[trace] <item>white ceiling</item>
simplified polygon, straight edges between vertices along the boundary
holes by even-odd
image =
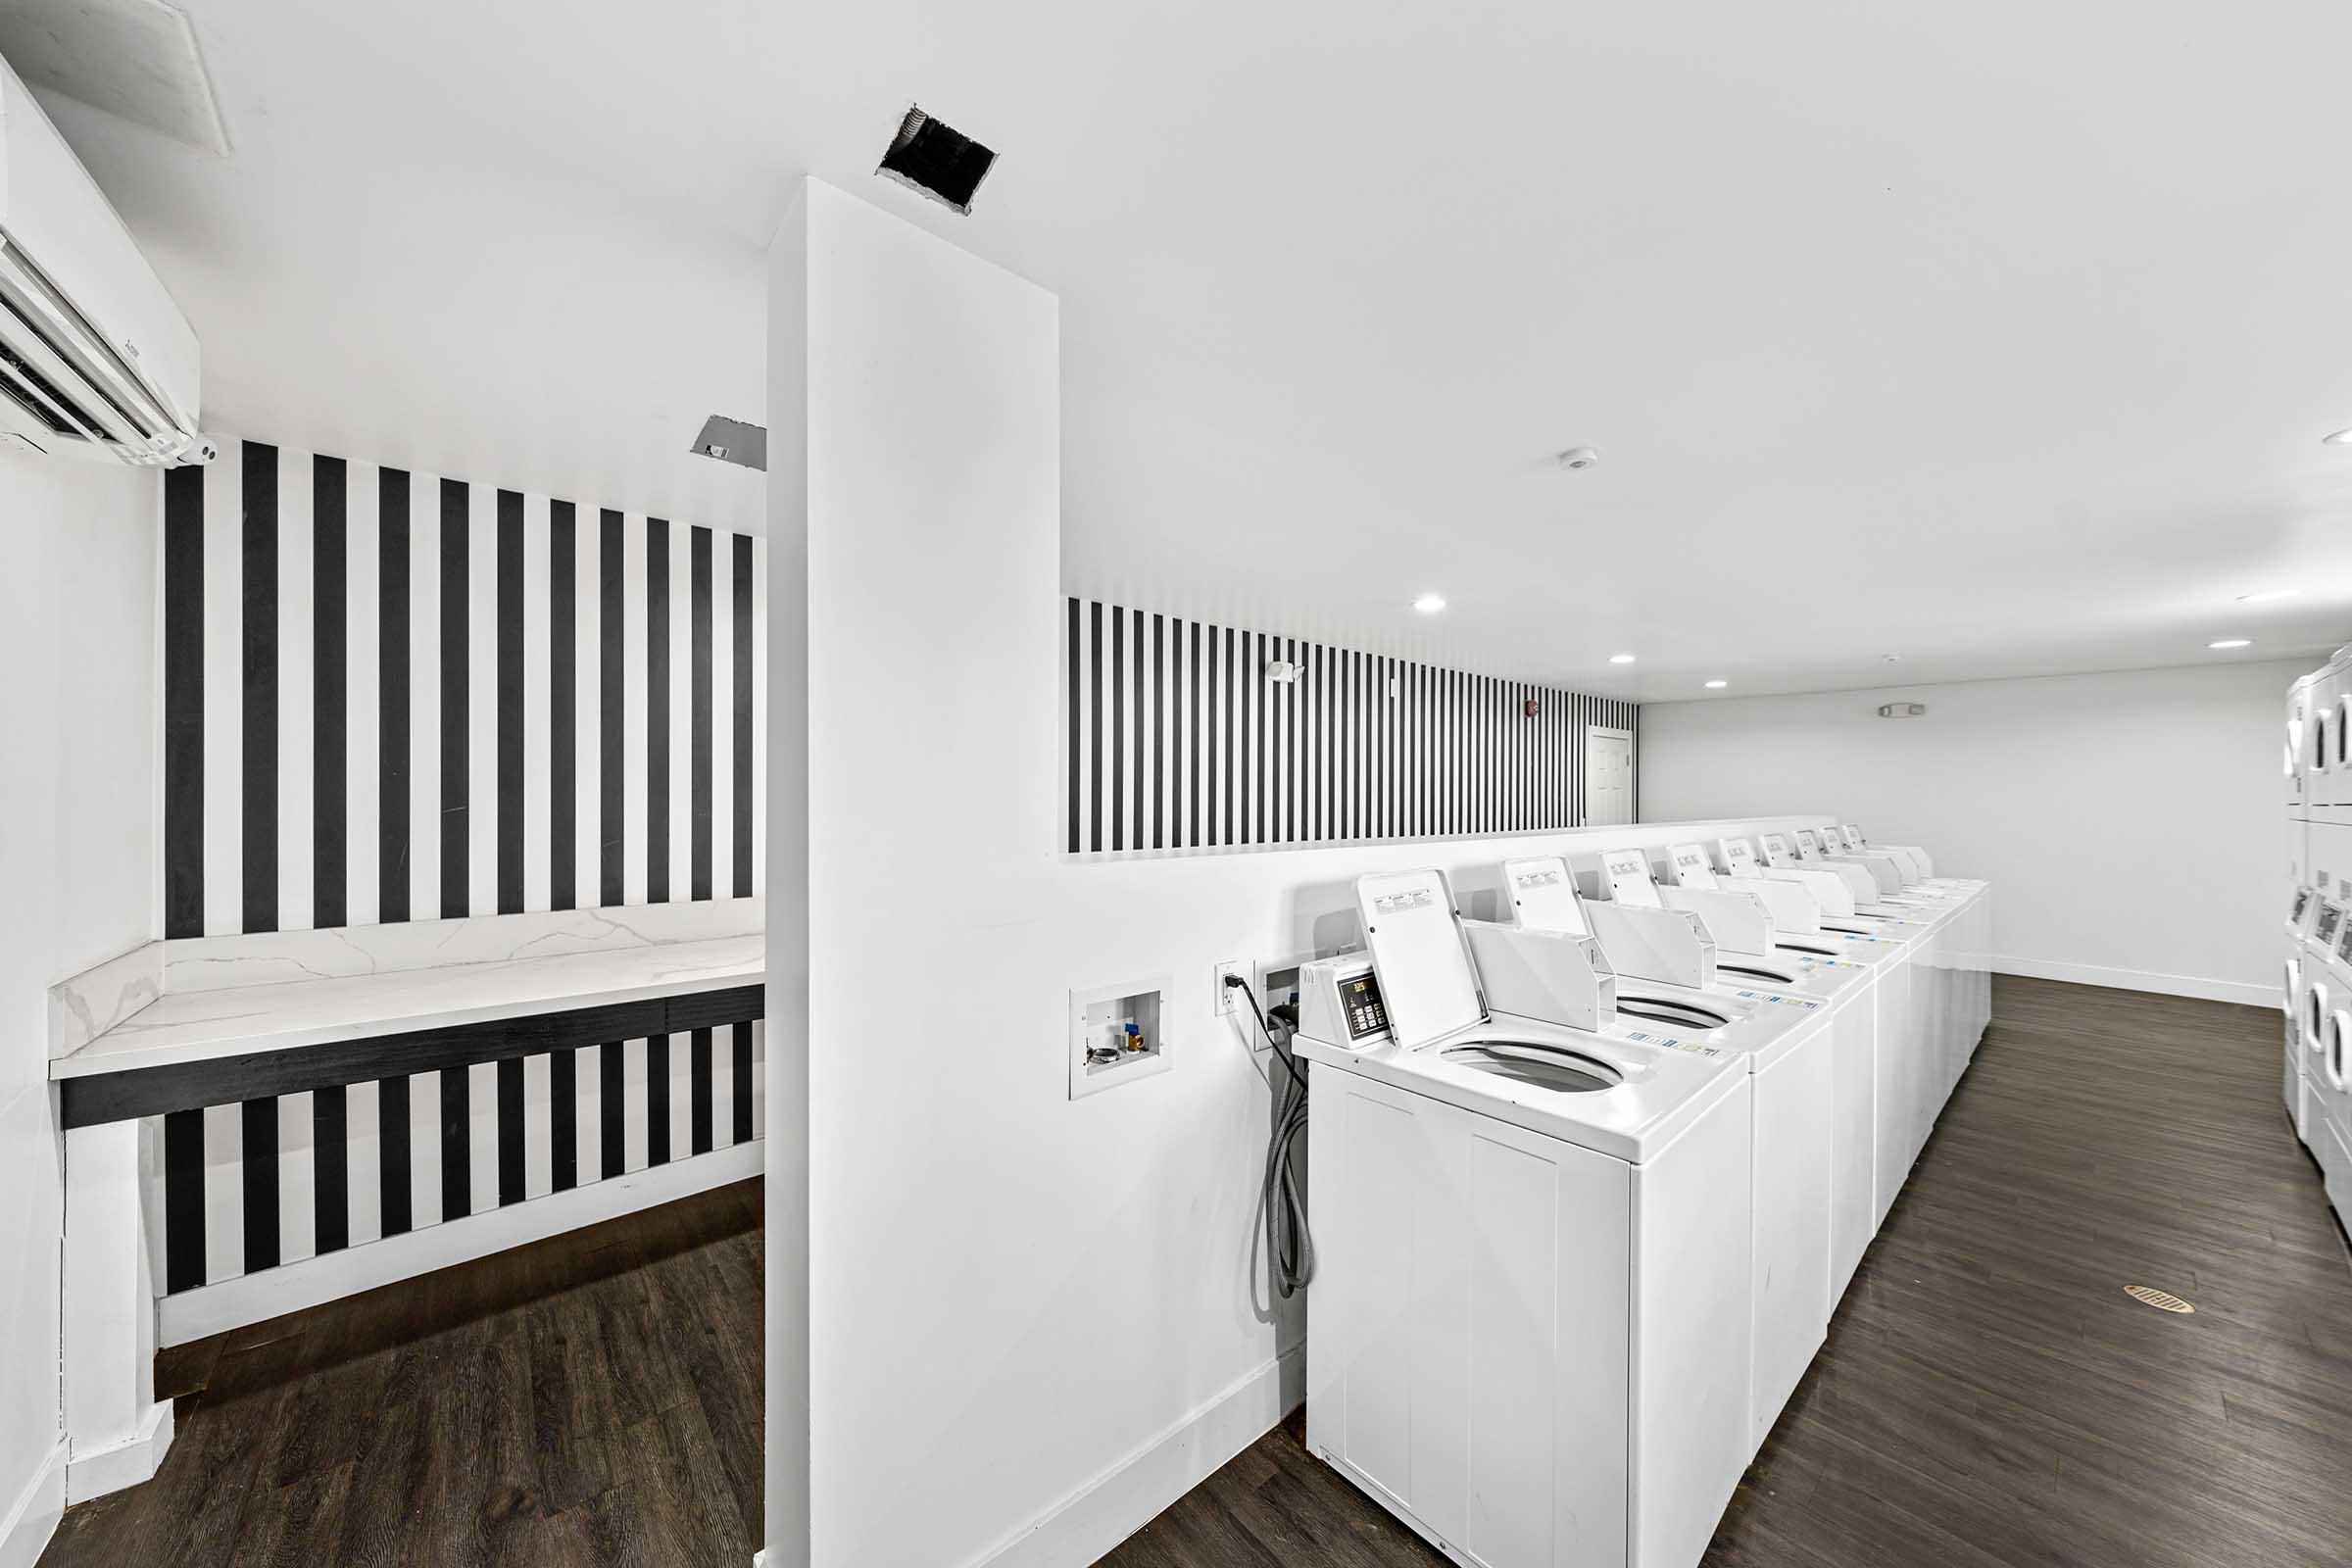
[[[2320,2],[2216,9],[2170,0],[2064,4],[1566,7],[1538,0],[1389,9],[1331,0],[1180,6],[621,3],[423,0],[370,8],[193,0],[235,152],[225,163],[71,106],[59,118],[156,255],[206,340],[211,407],[224,426],[734,523],[758,513],[757,481],[681,452],[706,413],[760,416],[760,249],[799,172],[815,172],[1036,279],[1064,300],[1066,583],[1072,588],[1652,700],[1691,697],[1713,675],[1735,694],[2201,662],[2213,637],[2253,636],[2249,660],[2322,650],[2352,632],[2352,451],[2318,443],[2352,415],[2352,208],[2339,195],[2352,129],[2352,8]],[[967,220],[870,172],[910,99],[1002,153]],[[1587,442],[1605,454],[1589,472],[1561,472],[1548,455]],[[2301,597],[2252,608],[2234,596],[2286,586]],[[1450,599],[1442,617],[1406,609],[1427,588]]]

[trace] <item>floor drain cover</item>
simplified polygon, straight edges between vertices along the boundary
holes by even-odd
[[[2192,1313],[2196,1310],[2191,1303],[2172,1294],[2156,1289],[2140,1285],[2131,1285],[2124,1288],[2127,1294],[2145,1304],[2176,1313]]]

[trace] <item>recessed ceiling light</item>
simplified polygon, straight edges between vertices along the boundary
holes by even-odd
[[[2213,641],[2208,644],[2209,649],[2223,651],[2239,649],[2251,646],[2251,639],[2241,638],[2229,638]]]
[[[1712,679],[1703,683],[1707,689],[1723,689],[1728,687],[1728,681],[1723,679]]]
[[[2300,590],[2292,588],[2282,588],[2255,592],[2236,596],[2235,602],[2243,604],[2255,604],[2272,602],[2296,597]]]
[[[1413,600],[1412,607],[1415,611],[1425,613],[1433,613],[1443,611],[1447,603],[1443,596],[1435,593],[1424,593]]]
[[[1637,656],[1629,653],[1620,653],[1610,657],[1609,663],[1622,665],[1635,662]]]
[[[2347,428],[2330,433],[2323,438],[2324,444],[2328,444],[2352,446],[2352,428]]]

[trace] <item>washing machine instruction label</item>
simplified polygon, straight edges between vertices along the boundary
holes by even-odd
[[[1424,887],[1377,896],[1374,901],[1374,908],[1383,915],[1425,906],[1436,902],[1436,890]]]
[[[1711,1057],[1722,1056],[1722,1049],[1698,1042],[1635,1029],[1626,1035],[1629,1040],[1653,1047]]]
[[[1767,993],[1750,990],[1740,990],[1735,995],[1745,1000],[1792,1005],[1807,1009],[1818,1008],[1822,1004],[1817,1000],[1780,993]]]

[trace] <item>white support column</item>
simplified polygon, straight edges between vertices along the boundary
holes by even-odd
[[[78,1502],[145,1481],[154,1474],[173,1439],[172,1404],[154,1398],[155,1304],[147,1247],[141,1224],[141,1123],[125,1121],[73,1129],[66,1134],[63,1296],[63,1388],[68,1446],[67,1500]]]
[[[769,314],[767,615],[764,704],[766,709],[765,1263],[764,1544],[755,1568],[808,1568],[812,1560],[810,1404],[809,915],[808,496],[809,183],[803,181],[771,245]]]

